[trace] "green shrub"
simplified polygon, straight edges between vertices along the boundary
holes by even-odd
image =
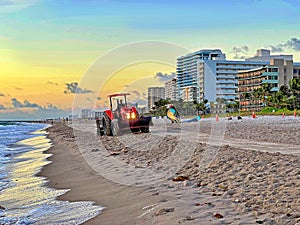
[[[262,113],[270,113],[277,112],[277,109],[273,107],[266,107],[262,109],[261,112]]]

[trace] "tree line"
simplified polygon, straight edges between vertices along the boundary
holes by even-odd
[[[272,107],[278,109],[282,109],[286,108],[289,110],[296,110],[300,109],[300,78],[294,78],[289,81],[289,88],[286,84],[280,87],[279,91],[271,91],[272,87],[269,83],[262,84],[262,87],[258,88],[251,92],[245,93],[241,95],[241,101],[244,100],[244,101],[248,100],[250,103],[250,105],[257,106],[257,109],[261,109],[264,107]]]

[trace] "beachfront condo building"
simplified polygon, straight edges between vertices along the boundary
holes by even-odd
[[[172,78],[172,79],[166,82],[165,83],[165,98],[168,99],[172,100],[176,100],[177,90],[177,78]]]
[[[225,99],[227,101],[231,101],[238,100],[237,90],[238,88],[237,72],[240,70],[247,70],[259,67],[265,66],[269,63],[263,62],[253,62],[221,60],[216,61],[202,60],[200,63],[200,67],[203,67],[199,74],[200,78],[204,80],[203,87],[203,98],[207,99],[211,102],[216,100],[217,98],[221,99]]]
[[[296,68],[297,63],[294,65],[293,60],[293,55],[282,55],[284,54],[276,55],[271,55],[271,54],[270,50],[264,49],[259,49],[254,57],[248,58],[247,57],[246,61],[259,61],[270,62],[270,65],[274,65],[278,66],[279,74],[279,86],[285,85],[289,86],[289,81],[294,77],[294,73],[295,75],[299,73],[299,70],[294,71],[294,67],[295,65]]]
[[[222,52],[220,49],[214,49],[212,50],[209,49],[205,50],[200,50],[177,58],[177,65],[176,69],[177,77],[177,99],[183,99],[186,101],[191,101],[196,100],[199,102],[204,100],[203,90],[204,82],[204,78],[199,76],[201,68],[199,67],[200,63],[200,60],[207,60],[211,61],[216,60],[225,60],[226,56]]]
[[[149,110],[155,106],[155,102],[160,100],[161,99],[165,99],[165,87],[149,87],[148,90],[148,106]]]
[[[264,95],[256,93],[255,94],[255,90],[262,88],[264,84],[268,83],[271,87],[270,92],[277,92],[279,89],[279,70],[278,66],[269,65],[262,67],[248,70],[238,71],[237,75],[238,83],[238,96],[240,104],[240,109],[243,111],[257,111],[261,109],[261,108],[265,106],[265,102]]]
[[[255,98],[255,90],[261,87],[265,83],[269,83],[271,87],[271,91],[277,92],[282,85],[289,86],[289,81],[294,78],[298,78],[300,75],[300,63],[293,63],[293,58],[285,57],[275,57],[271,58],[268,66],[251,70],[238,71],[237,80],[238,78],[238,95],[240,102],[241,110],[258,110],[265,106],[264,102],[264,98],[258,99]]]
[[[177,82],[177,87],[178,99],[182,99],[185,101],[191,101],[196,100],[200,102],[206,99],[211,102],[215,102],[217,98],[223,98],[227,100],[234,100],[238,99],[237,92],[237,87],[238,85],[236,77],[238,70],[246,70],[264,66],[268,64],[267,62],[235,61],[230,61],[226,60],[226,55],[219,49],[207,50],[202,50],[177,58],[177,69],[176,67],[178,81]]]
[[[264,67],[268,65],[276,65],[278,68],[278,82],[279,87],[283,85],[288,85],[289,81],[294,77],[300,76],[300,63],[293,63],[293,55],[271,55],[270,50],[262,49],[257,50],[257,54],[253,58],[248,58],[242,61],[232,60],[226,60],[226,56],[220,49],[206,50],[200,50],[181,57],[177,58],[177,69],[176,67],[178,81],[177,82],[177,98],[186,101],[191,101],[196,100],[200,102],[206,99],[210,102],[215,102],[217,98],[228,100],[226,101],[238,100],[238,85],[237,72],[243,70],[249,70]]]

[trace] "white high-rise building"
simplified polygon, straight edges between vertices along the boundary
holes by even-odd
[[[155,104],[155,102],[160,100],[161,99],[165,99],[165,87],[149,87],[148,90],[148,105],[149,111]]]
[[[220,49],[214,49],[212,50],[206,49],[204,50],[200,50],[177,58],[177,66],[176,70],[177,76],[177,99],[184,99],[187,101],[194,101],[192,100],[203,101],[204,99],[203,92],[203,88],[204,82],[203,77],[198,76],[204,68],[198,66],[201,60],[207,60],[211,61],[218,60],[225,60],[226,58],[225,53],[224,55]]]
[[[166,82],[165,83],[165,98],[168,99],[172,100],[176,100],[177,90],[177,78],[174,78]]]

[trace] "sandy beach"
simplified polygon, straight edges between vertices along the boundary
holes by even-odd
[[[100,176],[86,163],[76,145],[74,138],[72,129],[64,124],[56,124],[47,130],[54,146],[46,152],[53,155],[47,159],[53,162],[42,169],[42,172],[38,175],[46,177],[49,179],[49,186],[58,189],[69,189],[71,190],[59,198],[60,200],[77,201],[91,201],[97,204],[105,207],[110,210],[104,210],[102,214],[87,222],[86,224],[135,224],[135,218],[142,213],[141,208],[145,205],[150,205],[159,200],[157,197],[153,197],[137,188],[130,188],[126,186],[116,184]]]
[[[71,189],[59,199],[71,201],[91,201],[98,205],[105,207],[101,214],[84,224],[300,224],[300,118],[260,117],[256,119],[244,118],[242,122],[235,119],[228,121],[222,118],[218,123],[211,119],[203,119],[199,123],[171,124],[165,120],[154,120],[154,125],[149,134],[125,134],[119,137],[97,137],[94,121],[80,121],[69,124],[58,123],[47,129],[54,146],[46,152],[53,154],[49,159],[52,163],[44,167],[40,175],[47,177],[50,186],[59,189]]]

